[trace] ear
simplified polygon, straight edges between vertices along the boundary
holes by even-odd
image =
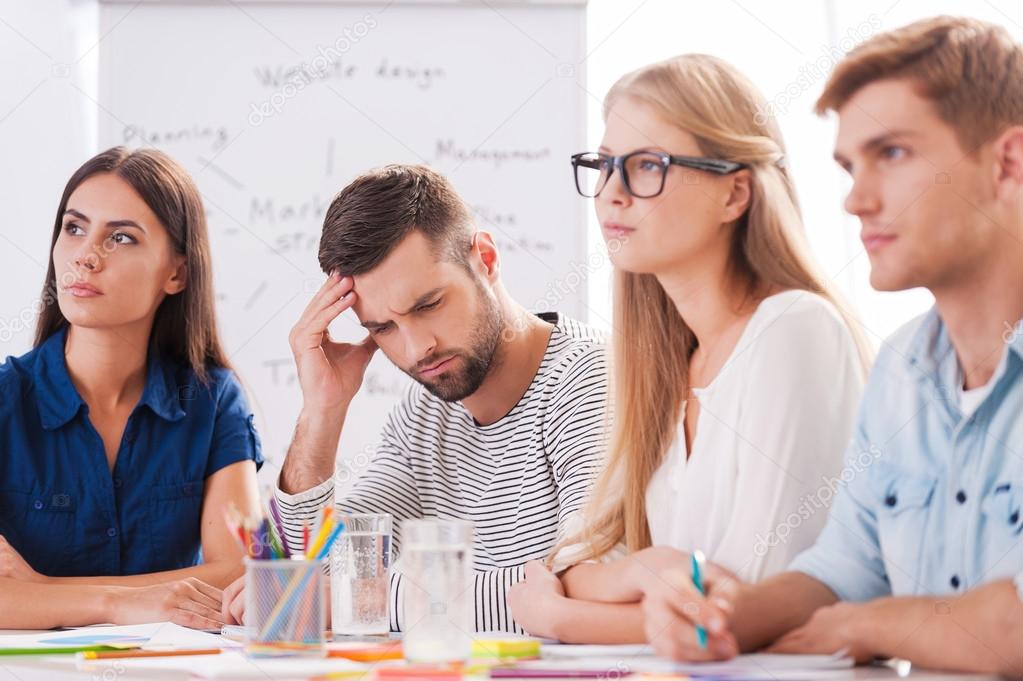
[[[752,178],[750,169],[745,168],[728,176],[730,182],[728,195],[724,207],[724,212],[722,218],[722,223],[731,223],[740,218],[748,209],[752,196]]]
[[[1000,135],[993,144],[993,149],[996,165],[996,194],[999,199],[1015,202],[1023,185],[1023,126],[1013,126]]]
[[[179,256],[177,265],[171,276],[165,283],[163,290],[168,295],[174,295],[181,292],[186,288],[187,280],[187,266],[184,258]]]
[[[472,262],[479,265],[479,273],[489,281],[493,282],[497,281],[500,270],[500,259],[496,244],[491,234],[484,231],[477,231],[474,235],[472,241]]]

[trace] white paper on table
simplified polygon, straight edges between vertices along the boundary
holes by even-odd
[[[728,661],[718,662],[679,663],[659,659],[639,661],[633,665],[633,671],[653,673],[670,673],[690,675],[694,677],[711,676],[724,679],[735,677],[751,681],[762,679],[800,681],[804,679],[831,678],[852,678],[854,661],[843,652],[830,655],[746,654]]]
[[[655,653],[649,644],[607,645],[543,644],[541,651],[541,657],[555,659],[573,658],[616,657],[624,657],[651,656]]]
[[[542,660],[520,664],[542,668],[592,670],[620,669],[622,673],[679,674],[694,676],[713,676],[717,678],[741,677],[744,681],[760,679],[800,681],[821,678],[851,678],[854,661],[842,653],[830,655],[797,655],[755,654],[741,655],[727,662],[677,663],[656,657],[648,644],[634,645],[566,645],[546,646],[542,647]]]
[[[792,669],[768,671],[769,670],[735,672],[726,674],[702,673],[697,675],[681,677],[699,681],[703,680],[726,681],[732,680],[737,681],[854,681],[856,677],[855,669],[850,668],[844,669],[812,670],[800,670]],[[632,681],[662,681],[664,677],[659,673],[651,673],[650,677],[642,673],[638,673],[628,678]]]
[[[145,648],[171,647],[176,648],[217,648],[232,647],[241,645],[224,638],[220,635],[181,626],[169,622],[162,624],[155,630]]]
[[[106,641],[131,641],[135,643],[148,642],[165,624],[156,623],[152,624],[112,626],[103,625],[24,634],[0,635],[0,648],[19,648],[36,649],[66,646],[71,647],[102,644]],[[94,643],[82,642],[86,639],[94,640]]]
[[[99,660],[82,660],[77,663],[78,670],[101,673],[109,668],[126,671],[138,672],[141,676],[148,672],[155,674],[170,672],[187,672],[198,678],[214,680],[271,679],[278,681],[284,679],[301,679],[339,672],[370,671],[373,666],[340,658],[280,657],[256,658],[247,656],[236,650],[226,650],[218,655],[189,657],[185,656],[144,658],[130,658]]]

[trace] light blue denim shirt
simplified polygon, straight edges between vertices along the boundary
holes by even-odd
[[[1006,325],[1004,355],[992,379],[990,392],[972,415],[964,416],[959,407],[960,368],[947,331],[935,309],[898,331],[882,348],[869,378],[839,488],[826,525],[814,546],[797,556],[791,567],[823,582],[843,600],[862,601],[884,596],[956,594],[993,580],[1015,578],[1023,569],[1023,329]]]

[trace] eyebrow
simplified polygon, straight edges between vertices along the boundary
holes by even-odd
[[[630,152],[625,153],[632,153],[640,151],[656,152],[661,153],[669,153],[664,149],[658,146],[648,146],[635,149]],[[610,149],[603,145],[598,146],[598,152],[606,153],[610,154]]]
[[[444,290],[444,287],[437,287],[419,296],[411,306],[404,312],[399,314],[399,316],[405,316],[415,311],[416,309],[425,304]],[[361,325],[365,328],[369,329],[380,328],[387,326],[391,322],[362,321]]]
[[[111,229],[126,228],[124,227],[137,229],[145,233],[146,230],[134,221],[130,220],[113,220],[106,223],[106,228]],[[77,210],[71,209],[65,210],[65,215],[70,215],[79,219],[87,223],[91,222],[87,216]]]
[[[867,140],[867,141],[860,145],[860,149],[863,153],[875,150],[897,139],[916,136],[916,132],[905,130],[895,130],[893,131],[887,131]],[[847,163],[848,159],[836,150],[833,155],[834,160],[839,163]]]

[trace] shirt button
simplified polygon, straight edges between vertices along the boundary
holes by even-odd
[[[950,580],[950,584],[954,589],[958,589],[960,585],[960,580],[958,576],[957,575],[953,575]]]
[[[959,490],[956,495],[956,501],[960,504],[965,504],[967,497],[963,490]]]
[[[1018,510],[1013,512],[1009,519],[1010,523],[1014,525],[1019,521],[1020,517],[1020,513]]]
[[[43,502],[41,500],[37,500],[33,503],[33,507],[37,510],[41,510],[44,506]]]
[[[110,527],[112,528],[108,528],[106,532],[108,536],[112,538],[116,536],[117,532],[116,528]]]
[[[122,487],[123,483],[121,479],[117,477],[114,481],[114,486],[119,489]]]
[[[894,507],[897,503],[897,499],[896,495],[892,494],[885,497],[885,504],[889,507]]]

